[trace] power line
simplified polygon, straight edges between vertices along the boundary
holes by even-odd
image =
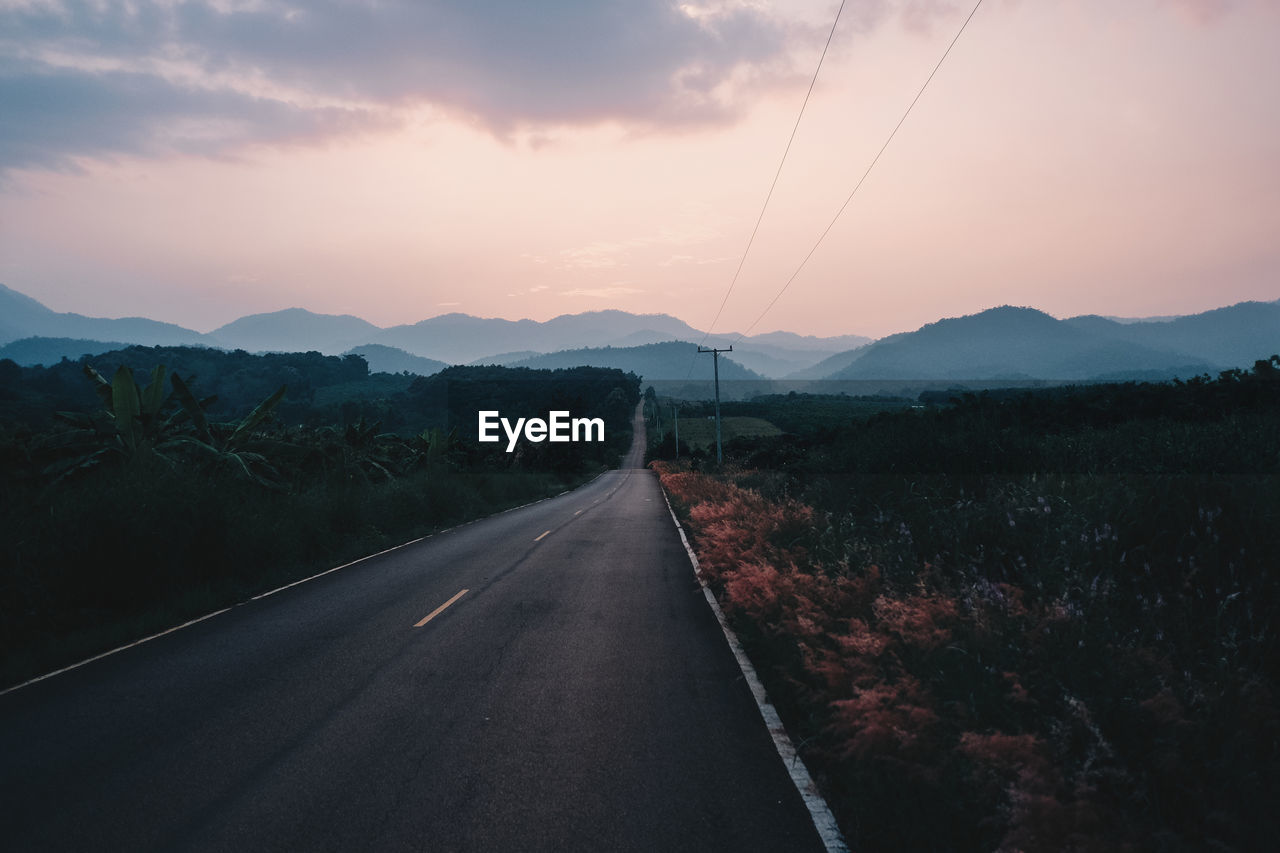
[[[814,88],[845,4],[842,0],[837,12],[810,84],[764,202],[737,268],[719,308],[712,322],[699,345],[703,345],[718,321],[740,275],[780,176],[782,170]]]
[[[798,276],[841,216],[882,156],[939,70],[975,15],[983,0],[978,0],[924,83],[876,155],[846,199],[802,261],[786,282],[761,313],[733,343],[739,343],[759,323]]]
[[[714,329],[736,284],[755,239],[777,184],[806,108],[811,96],[843,10],[846,0],[841,0],[809,86],[765,199],[745,248],[733,277],[712,322],[708,327],[698,345],[700,349]],[[690,367],[686,379],[691,372],[696,356],[695,352],[691,358]]]

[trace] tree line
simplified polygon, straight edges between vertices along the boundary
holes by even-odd
[[[134,348],[39,369],[0,363],[0,533],[7,545],[0,553],[1,682],[9,683],[239,599],[262,589],[450,525],[563,490],[615,464],[627,445],[640,379],[623,371],[592,368],[557,371],[454,367],[439,377],[407,379],[381,394],[314,404],[316,390],[357,387],[370,379],[364,359],[307,353],[256,356],[195,348]],[[514,455],[475,441],[476,409],[482,405],[515,416],[544,416],[552,408],[606,420],[604,444],[528,445]],[[376,418],[378,412],[394,418],[393,429]]]

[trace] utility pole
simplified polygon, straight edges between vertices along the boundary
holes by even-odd
[[[674,434],[675,440],[674,444],[675,448],[675,459],[677,462],[679,458],[678,453],[679,440],[678,425],[678,409],[675,402],[673,401],[672,405],[674,428]]]
[[[699,346],[698,353],[713,353],[713,358],[715,385],[715,409],[716,431],[717,465],[722,464],[722,441],[718,371],[718,357],[721,352],[733,352],[732,344],[728,349],[706,348]]]

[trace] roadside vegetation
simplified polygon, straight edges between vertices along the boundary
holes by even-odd
[[[915,400],[889,396],[799,395],[794,392],[786,395],[778,394],[760,395],[748,401],[721,401],[722,443],[728,443],[736,439],[803,434],[819,429],[842,425],[885,411],[896,411],[917,405]],[[661,458],[674,458],[677,427],[682,454],[699,459],[715,457],[715,406],[712,402],[692,401],[657,395],[650,387],[646,392],[645,411],[648,441],[653,454]]]
[[[150,362],[156,349],[139,347],[45,369],[0,362],[0,635],[0,684],[7,685],[244,598],[265,589],[476,517],[563,491],[614,465],[630,443],[631,414],[639,397],[638,378],[620,371],[592,368],[556,371],[453,367],[434,377],[369,378],[362,358],[301,354],[269,357],[165,347],[176,363],[200,366],[199,376]],[[564,445],[523,443],[515,454],[474,440],[477,409],[484,406],[514,417],[544,416],[553,408],[605,419],[606,443]],[[356,388],[357,396],[339,397],[332,388]],[[220,388],[231,402],[206,394],[207,387]],[[290,402],[295,384],[307,403]],[[272,384],[283,372],[293,384]]]
[[[1280,357],[1249,369],[1173,384],[1126,384],[964,396],[924,408],[831,419],[831,400],[761,401],[790,418],[787,435],[734,440],[719,470],[702,458],[652,463],[689,531],[702,567],[856,850],[1263,850],[1280,834],[1272,799],[1280,781],[1280,522]]]

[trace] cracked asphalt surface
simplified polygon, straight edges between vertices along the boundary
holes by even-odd
[[[823,849],[690,568],[653,474],[641,468],[639,439],[622,467],[571,493],[461,527],[292,588],[0,697],[0,846],[12,851],[88,850],[803,851]],[[469,591],[421,628],[414,625],[464,588]]]

